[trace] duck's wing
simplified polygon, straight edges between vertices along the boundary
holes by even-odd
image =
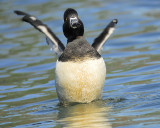
[[[40,20],[33,16],[24,12],[16,10],[17,11],[13,11],[18,15],[22,15],[23,16],[22,21],[24,21],[31,24],[32,26],[38,30],[46,35],[46,37],[47,43],[56,54],[58,56],[60,56],[63,52],[65,48],[63,44],[59,39],[51,30],[47,25],[43,24]]]
[[[114,31],[115,29],[115,25],[119,22],[117,21],[119,20],[115,19],[111,21],[106,27],[100,35],[96,38],[95,39],[92,45],[99,53],[104,44],[110,36]]]

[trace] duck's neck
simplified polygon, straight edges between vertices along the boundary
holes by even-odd
[[[82,38],[84,36],[79,36],[72,38],[68,38],[67,41],[67,43],[74,41],[73,40]]]

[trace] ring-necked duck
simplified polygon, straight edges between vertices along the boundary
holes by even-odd
[[[22,21],[28,22],[29,23],[41,32],[45,34],[48,45],[53,49],[56,54],[58,58],[56,65],[55,74],[56,78],[55,79],[56,92],[57,92],[60,103],[67,103],[72,102],[87,103],[99,99],[101,99],[102,95],[102,90],[103,90],[106,73],[106,68],[105,63],[99,52],[106,41],[110,36],[113,32],[116,24],[117,24],[117,19],[112,20],[99,36],[95,39],[92,45],[87,42],[83,36],[84,32],[84,27],[82,22],[78,16],[77,11],[71,8],[69,8],[65,11],[64,16],[63,33],[67,39],[67,43],[66,48],[56,35],[52,32],[50,28],[35,17],[24,12],[20,11],[15,11],[15,13],[19,15],[23,15]]]

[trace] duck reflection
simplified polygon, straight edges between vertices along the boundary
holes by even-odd
[[[102,101],[97,101],[95,102],[94,102],[86,104],[81,104],[71,105],[66,107],[62,107],[60,108],[57,122],[63,126],[61,127],[70,128],[82,128],[86,127],[91,128],[111,128],[111,126],[107,118],[108,112],[110,108],[105,106],[105,103]]]

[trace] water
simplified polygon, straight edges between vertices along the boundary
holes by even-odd
[[[56,128],[67,127],[94,127],[99,128],[103,127],[107,128],[158,128],[160,124],[160,35],[160,7],[160,0],[155,0],[150,1],[142,0],[137,0],[131,1],[127,0],[121,1],[117,0],[83,1],[78,2],[69,0],[55,1],[48,0],[46,1],[40,0],[34,1],[30,0],[26,1],[14,0],[0,0],[0,7],[0,74],[0,127],[5,128],[11,127],[16,128],[47,128],[52,127]],[[54,73],[56,60],[56,56],[51,52],[45,42],[44,35],[35,30],[29,25],[20,21],[20,17],[13,14],[13,9],[22,10],[30,13],[36,16],[50,26],[60,39],[66,44],[66,40],[62,33],[63,13],[67,7],[72,7],[76,9],[85,26],[85,36],[91,44],[94,39],[111,20],[117,18],[119,21],[115,32],[103,48],[102,55],[106,61],[107,71],[105,85],[103,93],[103,100],[87,104],[80,104],[62,107],[57,105],[58,103],[54,82],[55,78]]]

